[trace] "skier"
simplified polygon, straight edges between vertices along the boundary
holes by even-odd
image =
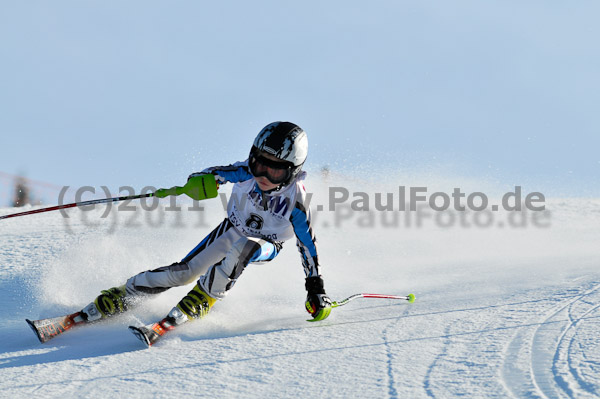
[[[306,175],[302,168],[308,153],[308,142],[306,133],[298,126],[289,122],[275,122],[264,127],[256,137],[247,160],[227,166],[207,168],[201,172],[192,174],[190,178],[204,174],[212,174],[218,184],[234,183],[231,197],[228,204],[227,217],[182,260],[171,265],[140,273],[128,279],[124,285],[103,291],[95,300],[71,317],[73,324],[97,321],[123,312],[146,296],[161,293],[171,288],[197,282],[191,291],[159,322],[147,327],[132,328],[139,338],[151,345],[166,332],[188,321],[200,318],[207,314],[217,300],[223,299],[249,263],[267,262],[273,260],[282,248],[282,243],[295,235],[306,277],[305,286],[307,293],[305,307],[315,320],[322,320],[328,317],[331,310],[331,301],[325,291],[320,269],[315,236],[312,229],[310,211],[306,202],[306,191],[301,181]]]

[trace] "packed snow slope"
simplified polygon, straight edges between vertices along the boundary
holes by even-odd
[[[241,397],[438,398],[585,398],[600,397],[600,199],[546,199],[546,212],[540,222],[534,212],[480,214],[423,211],[418,221],[417,213],[375,210],[375,193],[391,193],[397,203],[398,186],[380,187],[345,178],[312,176],[305,183],[313,194],[314,228],[317,235],[327,292],[335,301],[359,292],[417,295],[416,303],[376,299],[359,299],[334,310],[324,322],[308,323],[304,308],[304,276],[295,244],[289,241],[278,258],[267,264],[249,266],[227,298],[217,304],[206,318],[182,327],[148,350],[126,329],[129,324],[146,324],[163,317],[191,287],[181,287],[162,294],[126,314],[103,323],[74,329],[44,345],[40,344],[23,319],[49,317],[79,310],[104,289],[123,283],[130,275],[180,260],[226,215],[219,199],[203,202],[204,211],[190,210],[190,202],[178,202],[182,209],[175,212],[167,199],[155,210],[141,210],[141,203],[130,203],[121,208],[66,211],[67,219],[57,212],[0,220],[0,276],[2,336],[0,343],[0,397],[200,397],[223,398]],[[348,200],[330,212],[330,187],[343,187],[350,193]],[[370,199],[370,213],[353,201],[353,192],[364,191]],[[0,209],[0,214],[14,213],[20,209]]]

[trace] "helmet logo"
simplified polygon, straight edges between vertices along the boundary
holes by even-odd
[[[270,147],[266,146],[263,146],[262,150],[271,154],[274,155],[276,154],[276,151]]]

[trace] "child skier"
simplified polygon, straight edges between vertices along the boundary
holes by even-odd
[[[306,190],[301,182],[307,173],[301,170],[308,153],[307,134],[298,126],[289,122],[274,122],[263,128],[255,139],[247,160],[222,167],[211,167],[189,177],[212,173],[218,184],[234,183],[231,197],[228,204],[227,217],[182,260],[171,265],[143,272],[128,279],[124,285],[103,291],[95,300],[80,311],[70,316],[73,325],[86,322],[93,322],[126,311],[128,307],[145,296],[163,292],[171,288],[197,282],[191,291],[159,322],[147,327],[131,328],[138,337],[151,345],[166,332],[185,322],[205,316],[218,299],[223,299],[249,263],[270,261],[276,257],[282,247],[282,243],[295,235],[306,277],[305,286],[307,293],[305,307],[315,320],[324,320],[331,312],[331,302],[325,292],[320,270],[315,236],[312,230],[310,212],[306,203]]]

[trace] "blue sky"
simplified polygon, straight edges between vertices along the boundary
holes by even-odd
[[[0,6],[0,171],[63,186],[168,186],[180,183],[192,171],[245,158],[254,137],[262,126],[277,119],[299,123],[310,135],[309,167],[328,165],[333,169],[368,169],[383,177],[390,171],[445,170],[449,175],[489,179],[508,185],[523,185],[555,195],[599,196],[600,160],[600,48],[599,3],[591,2],[528,1],[382,2],[332,1],[324,2],[62,1],[4,1]]]

